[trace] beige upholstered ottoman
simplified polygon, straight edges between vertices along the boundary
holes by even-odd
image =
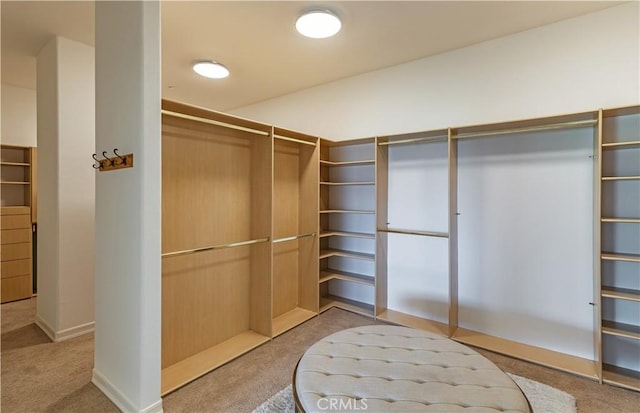
[[[428,332],[404,327],[376,325],[349,329],[330,335],[311,346],[300,359],[294,374],[293,392],[297,410],[303,412],[357,411],[366,412],[464,412],[468,413],[485,412],[531,412],[527,399],[513,380],[490,361],[470,348],[446,338]]]

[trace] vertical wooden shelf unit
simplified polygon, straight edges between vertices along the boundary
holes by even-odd
[[[36,165],[35,156],[36,148],[8,145],[1,145],[0,152],[0,178],[1,204],[0,213],[2,233],[0,237],[2,245],[0,257],[2,278],[1,283],[1,302],[7,302],[31,297],[33,292],[32,267],[32,225],[36,220],[35,194],[36,188],[35,181]]]
[[[373,317],[375,300],[375,182],[375,142],[373,138],[342,142],[320,141],[320,211],[319,292],[320,296],[319,312],[335,307]]]
[[[318,216],[319,194],[318,186],[319,176],[319,138],[276,127],[273,134],[274,139],[273,228],[273,337],[279,335],[318,314]]]
[[[600,175],[601,179],[600,238],[600,282],[602,361],[602,380],[607,383],[634,390],[640,390],[640,106],[601,111]]]
[[[273,143],[271,126],[169,101],[162,101],[162,108],[162,319],[162,395],[166,394],[269,340],[272,333],[271,301],[272,233],[272,169]]]
[[[439,321],[434,313],[416,315],[411,309],[403,311],[390,308],[389,301],[390,282],[406,275],[407,270],[396,270],[397,274],[389,274],[390,254],[390,237],[398,236],[414,238],[405,242],[414,241],[415,247],[427,254],[422,248],[429,248],[436,239],[449,239],[449,231],[425,226],[436,225],[433,211],[426,217],[423,209],[430,209],[422,202],[435,203],[428,182],[434,177],[420,167],[410,176],[404,170],[402,175],[391,178],[391,163],[395,164],[396,168],[405,169],[407,164],[415,165],[425,153],[429,153],[428,167],[433,168],[434,162],[442,161],[446,176],[441,184],[448,189],[451,171],[449,151],[449,133],[447,129],[434,131],[378,137],[376,141],[376,161],[377,203],[376,228],[377,232],[376,253],[376,277],[377,281],[376,302],[376,317],[392,323],[422,329],[448,336],[449,332],[451,301],[449,284],[451,276],[448,269],[444,280],[437,280],[442,284],[447,285],[443,302],[429,302],[429,297],[433,292],[433,285],[427,278],[435,274],[420,274],[418,283],[405,282],[402,291],[394,293],[400,295],[407,294],[407,290],[419,291],[416,295],[424,294],[419,303],[414,303],[414,307],[421,307],[423,312],[439,308],[444,315]],[[429,149],[439,143],[440,153],[444,147],[444,155],[442,160],[434,160]],[[389,199],[398,198],[393,205],[396,219],[402,221],[399,226],[391,221]],[[442,219],[447,219],[450,201],[442,199],[441,203],[444,207]],[[449,267],[449,261],[446,256],[440,258],[444,259],[445,267]],[[414,214],[403,208],[418,212],[418,216],[405,217]],[[445,229],[449,227],[449,221],[439,224]],[[393,197],[389,194],[391,184],[395,189]],[[396,160],[389,154],[396,148]],[[402,258],[396,258],[394,262],[403,262]],[[424,205],[424,208],[416,208],[415,205]],[[420,259],[416,255],[412,259]]]
[[[597,360],[593,360],[508,339],[480,331],[476,331],[458,326],[458,312],[454,310],[454,318],[455,324],[450,325],[452,338],[462,343],[489,350],[534,363],[594,379],[598,378]],[[595,112],[582,113],[493,124],[481,125],[451,129],[451,139],[455,141],[452,151],[454,156],[454,160],[457,164],[458,143],[462,140],[489,137],[526,134],[535,134],[541,132],[579,128],[596,128],[598,124],[598,118]],[[463,302],[457,303],[458,293],[453,292],[451,298],[456,301],[452,306],[456,307],[469,305]],[[454,278],[451,280],[454,289],[460,288],[458,279]],[[451,209],[452,218],[458,211]],[[452,182],[451,187],[456,188],[458,184]],[[593,275],[589,273],[589,279],[594,279]],[[590,225],[591,221],[584,224]]]

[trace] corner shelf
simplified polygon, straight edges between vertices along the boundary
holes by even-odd
[[[371,214],[371,215],[375,214],[375,211],[365,210],[351,210],[333,209],[329,209],[327,210],[323,210],[319,211],[321,215],[322,214],[330,214],[334,213],[347,214]]]
[[[370,181],[358,182],[328,182],[324,181],[319,183],[321,184],[319,185],[338,186],[357,186],[359,185],[364,186],[371,185],[375,185],[375,182]]]
[[[603,217],[602,219],[601,217],[601,222],[606,223],[640,223],[640,218],[619,218],[607,217]]]
[[[374,165],[375,161],[376,160],[367,160],[345,161],[336,161],[336,162],[325,160],[320,160],[320,164],[324,166],[335,167],[346,166],[369,165]]]
[[[640,391],[640,373],[636,371],[622,368],[607,364],[603,364],[603,370],[602,374],[604,383],[614,385],[636,391]]]
[[[623,337],[636,340],[640,340],[640,326],[631,325],[622,323],[604,320],[602,322],[602,333],[615,336]]]
[[[640,302],[640,291],[631,289],[619,288],[603,286],[601,296],[605,298],[617,299]]]
[[[319,283],[324,283],[334,279],[364,284],[372,286],[376,285],[375,284],[375,280],[373,276],[366,275],[343,271],[328,268],[328,269],[320,271],[320,276]]]
[[[9,166],[24,167],[28,167],[32,166],[28,163],[20,162],[6,162],[2,161],[4,162],[0,162],[0,166]]]
[[[617,142],[603,143],[602,145],[602,149],[604,150],[619,149],[624,149],[640,147],[640,141],[618,141]]]
[[[332,295],[320,296],[320,313],[328,310],[334,307],[348,311],[371,317],[374,317],[374,309],[373,305],[368,304]]]
[[[629,254],[625,254],[609,253],[604,252],[600,255],[602,260],[618,261],[632,262],[636,262],[640,263],[640,255]]]
[[[354,252],[346,250],[332,249],[325,249],[320,251],[319,259],[329,258],[335,256],[365,260],[371,261],[375,261],[375,255],[366,253]]]
[[[321,238],[334,236],[345,237],[349,237],[369,239],[375,239],[375,234],[365,233],[353,232],[343,231],[325,230],[324,232],[320,233],[319,237]]]
[[[627,181],[640,180],[640,176],[603,176],[601,181]]]

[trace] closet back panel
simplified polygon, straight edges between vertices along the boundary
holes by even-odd
[[[167,116],[163,116],[163,140],[162,249],[164,253],[270,237],[270,139],[217,126]],[[270,249],[266,243],[252,246],[231,248],[163,259],[162,314],[162,362],[163,368],[250,329],[269,334],[270,324],[265,320],[269,313],[269,265]]]
[[[459,323],[461,327],[512,340],[589,359],[594,359],[593,321],[595,309],[588,303],[594,301],[592,252],[593,244],[593,152],[594,132],[593,127],[567,130],[467,139],[458,141],[458,179],[459,295]]]

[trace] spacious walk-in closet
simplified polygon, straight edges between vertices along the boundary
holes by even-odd
[[[334,306],[393,323],[429,330],[458,341],[627,388],[639,390],[640,238],[640,169],[640,108],[636,106],[484,125],[475,125],[337,142],[180,103],[163,100],[163,124],[162,389],[163,395]]]

